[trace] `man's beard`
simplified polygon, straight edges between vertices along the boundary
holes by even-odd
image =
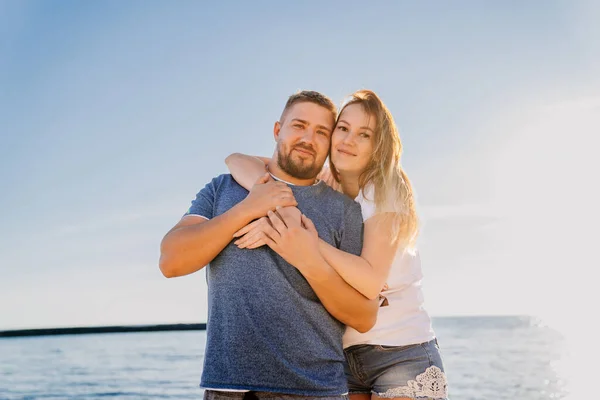
[[[286,154],[281,143],[278,146],[278,156],[277,161],[278,165],[284,172],[293,177],[299,179],[309,179],[316,178],[323,167],[316,164],[316,154],[312,164],[308,165],[295,163],[292,159],[291,152],[297,147],[305,149],[317,153],[309,146],[301,145],[297,145],[291,148],[289,152]]]

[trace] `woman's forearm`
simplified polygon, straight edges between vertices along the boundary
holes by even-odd
[[[368,261],[361,257],[345,252],[334,247],[322,240],[319,240],[319,249],[322,255],[330,266],[352,287],[369,299],[377,299],[387,279],[387,274],[378,274]]]
[[[305,277],[317,295],[328,312],[341,322],[353,328],[362,333],[366,332],[372,328],[376,323],[379,306],[378,300],[368,299],[355,289],[347,282],[323,259],[323,263],[319,267],[320,271],[318,279],[309,275]]]
[[[266,165],[260,158],[239,153],[233,153],[226,158],[225,162],[231,174],[237,183],[249,191],[254,184],[266,171]]]

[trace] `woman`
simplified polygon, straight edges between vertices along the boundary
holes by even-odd
[[[415,249],[418,225],[412,188],[409,180],[400,165],[402,146],[395,123],[389,110],[373,91],[361,90],[354,93],[341,108],[333,133],[330,157],[330,168],[323,171],[320,177],[333,187],[354,199],[361,205],[364,223],[364,244],[360,257],[339,250],[319,240],[320,251],[326,260],[346,282],[367,297],[373,299],[381,295],[382,302],[376,325],[367,333],[360,333],[348,326],[343,340],[347,362],[346,371],[351,400],[366,400],[370,398],[423,399],[447,399],[447,382],[438,346],[429,316],[423,307],[421,284],[422,275],[419,256]],[[265,175],[265,159],[236,154],[227,158],[227,163],[234,178],[243,186],[249,189],[260,175]],[[236,233],[238,247],[255,248],[266,244],[257,233],[262,224],[256,221]],[[302,215],[302,224],[316,235],[316,230],[309,219]]]

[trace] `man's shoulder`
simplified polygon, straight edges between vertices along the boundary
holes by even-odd
[[[207,196],[207,195],[215,199],[227,199],[233,196],[236,198],[247,195],[249,191],[247,191],[235,181],[231,174],[221,174],[213,178],[202,188],[198,194],[198,196],[202,195]]]
[[[224,188],[233,187],[240,187],[232,176],[231,174],[223,174],[216,176],[207,184],[212,186],[216,190]]]
[[[212,180],[212,181],[221,183],[221,182],[225,183],[229,183],[233,181],[235,181],[234,180],[231,174],[227,173],[226,173],[215,176]]]

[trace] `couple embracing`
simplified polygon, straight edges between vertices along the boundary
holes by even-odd
[[[167,278],[191,274],[207,266],[208,302],[207,340],[201,384],[206,400],[265,399],[340,399],[365,400],[383,398],[408,399],[447,399],[447,382],[438,345],[428,313],[424,310],[421,286],[422,273],[416,245],[418,222],[411,183],[400,165],[402,146],[394,119],[382,100],[373,91],[361,90],[351,95],[338,110],[329,97],[315,91],[303,91],[290,96],[273,130],[276,147],[271,159],[235,153],[226,159],[230,173],[216,177],[200,191],[181,220],[166,234],[161,243],[160,269]]]

